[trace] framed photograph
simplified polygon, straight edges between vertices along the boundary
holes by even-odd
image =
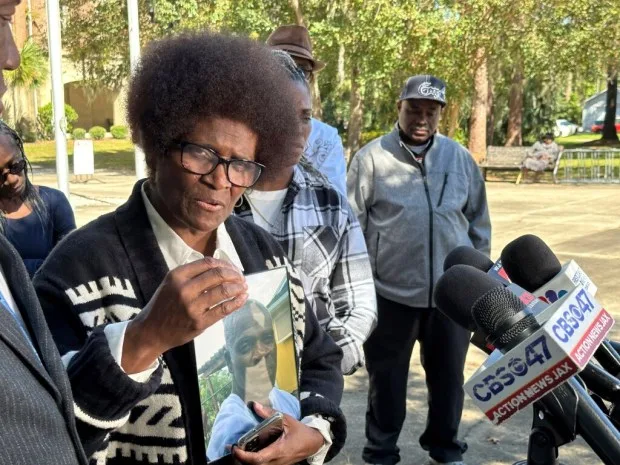
[[[208,329],[194,340],[204,437],[208,460],[213,461],[230,453],[230,447],[261,421],[246,404],[252,400],[298,418],[300,414],[298,395],[298,371],[294,341],[287,267],[280,267],[246,276],[249,298],[245,305]]]

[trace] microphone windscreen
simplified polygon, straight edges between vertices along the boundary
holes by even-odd
[[[501,254],[501,258],[502,264],[511,281],[530,292],[537,290],[557,275],[561,270],[561,264],[555,255],[543,240],[534,235],[524,235],[510,242],[503,250]]]
[[[490,290],[473,303],[472,308],[472,315],[475,322],[486,334],[493,335],[497,335],[497,331],[505,321],[511,318],[516,314],[524,309],[524,305],[516,295],[504,287],[499,287]],[[534,316],[528,315],[514,324],[497,337],[494,343],[500,348],[511,345],[516,340],[528,329],[538,326]]]
[[[475,331],[477,327],[471,312],[473,304],[483,295],[493,288],[503,287],[501,283],[489,276],[484,272],[468,265],[459,264],[451,267],[439,278],[434,291],[434,299],[438,309],[448,317],[461,326],[471,331]]]
[[[461,264],[468,265],[485,272],[492,268],[493,263],[486,255],[474,248],[469,246],[459,246],[452,250],[445,258],[443,268],[444,271],[455,265]]]

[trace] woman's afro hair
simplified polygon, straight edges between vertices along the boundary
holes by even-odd
[[[258,140],[256,161],[265,165],[263,177],[279,166],[293,140],[299,134],[300,128],[295,110],[293,88],[285,71],[266,46],[246,38],[209,32],[183,34],[154,42],[147,48],[131,79],[128,96],[128,118],[134,142],[144,150],[149,172],[153,173],[157,157],[165,156],[169,149],[193,130],[196,124],[215,117],[224,118],[243,123],[256,133]]]

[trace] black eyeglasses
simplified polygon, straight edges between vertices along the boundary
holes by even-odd
[[[4,184],[9,174],[18,175],[16,174],[21,174],[24,170],[26,166],[26,161],[23,157],[21,159],[13,163],[8,167],[7,167],[5,172],[4,169],[0,175],[0,184]]]
[[[181,149],[181,165],[188,171],[194,174],[205,175],[212,173],[219,164],[224,164],[227,178],[231,184],[240,187],[248,188],[253,186],[258,180],[265,166],[254,161],[235,159],[226,159],[222,157],[213,149],[188,142],[179,142],[178,145]]]

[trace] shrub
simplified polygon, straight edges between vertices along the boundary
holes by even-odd
[[[86,130],[82,128],[75,128],[73,132],[73,138],[76,140],[80,140],[85,139],[86,134]]]
[[[49,140],[54,138],[54,132],[52,114],[52,104],[48,103],[39,109],[38,121],[37,128],[39,135],[42,139]],[[78,113],[69,105],[65,103],[65,116],[67,125],[66,129],[67,133],[72,133],[73,128],[71,124],[78,119]]]
[[[110,131],[114,139],[126,139],[128,135],[128,128],[125,126],[119,125],[115,125],[110,128]]]
[[[94,126],[88,131],[91,136],[92,139],[96,140],[100,140],[104,138],[106,133],[106,129],[100,126]]]
[[[390,131],[372,130],[370,131],[362,132],[360,140],[360,147],[362,147],[371,141],[388,133]]]
[[[16,132],[18,133],[24,142],[37,142],[37,134],[35,129],[35,125],[33,121],[25,117],[21,117],[18,121],[15,127]]]

